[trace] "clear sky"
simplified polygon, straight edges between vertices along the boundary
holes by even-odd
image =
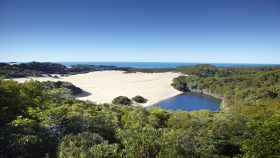
[[[280,0],[0,0],[0,62],[9,62],[13,61],[22,62],[36,61],[45,62],[65,62],[69,61],[84,62],[183,62],[216,63],[255,63],[280,64]]]

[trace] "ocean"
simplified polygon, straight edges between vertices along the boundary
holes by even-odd
[[[277,64],[255,64],[237,63],[196,63],[178,62],[53,62],[55,63],[59,63],[68,67],[68,66],[80,64],[95,65],[102,65],[111,66],[111,65],[119,67],[124,67],[143,68],[172,68],[180,66],[192,65],[203,64],[210,64],[218,67],[221,66],[225,67],[232,66],[264,66],[279,65]]]

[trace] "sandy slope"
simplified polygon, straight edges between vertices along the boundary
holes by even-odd
[[[90,100],[99,103],[110,103],[116,97],[121,95],[131,98],[137,95],[141,95],[149,101],[142,106],[148,106],[156,103],[167,98],[180,94],[181,93],[170,86],[173,78],[180,75],[177,73],[155,73],[153,74],[141,73],[125,74],[121,71],[106,71],[98,72],[93,72],[85,74],[80,74],[67,77],[56,78],[46,77],[31,77],[35,80],[42,81],[48,81],[46,80],[54,81],[58,81],[58,80],[70,82],[79,87],[83,89],[82,93],[76,96],[78,98],[84,100]],[[31,78],[15,78],[16,81],[23,82]]]

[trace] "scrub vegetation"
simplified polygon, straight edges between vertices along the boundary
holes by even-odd
[[[114,98],[112,102],[113,104],[124,105],[130,105],[131,103],[131,101],[128,97],[124,96],[121,96]]]
[[[279,139],[280,135],[280,93],[279,66],[245,67],[216,67],[209,65],[196,65],[198,66],[180,67],[182,73],[187,73],[191,76],[181,76],[174,79],[172,85],[177,89],[184,91],[190,90],[210,93],[224,99],[226,107],[220,111],[201,110],[188,112],[182,111],[165,110],[157,107],[150,107],[146,109],[140,106],[127,106],[123,104],[114,104],[118,101],[109,104],[99,104],[89,101],[78,100],[71,96],[71,90],[61,86],[54,86],[61,83],[42,83],[32,80],[21,83],[11,80],[0,79],[0,153],[1,157],[134,157],[249,157],[279,157],[280,149]],[[128,100],[124,96],[117,100]],[[47,87],[54,84],[52,88]]]
[[[46,87],[43,89],[47,90],[51,90],[57,88],[64,88],[69,89],[71,90],[71,94],[78,94],[82,92],[82,89],[78,87],[77,87],[71,83],[70,82],[62,81],[43,81],[42,84]]]
[[[41,77],[43,73],[44,74],[64,74],[73,75],[82,73],[86,73],[95,71],[112,70],[120,70],[125,71],[129,69],[127,68],[122,68],[114,66],[106,66],[98,65],[100,66],[90,65],[71,65],[71,66],[67,68],[67,67],[61,64],[53,63],[45,62],[47,63],[41,63],[33,61],[34,62],[27,63],[23,63],[11,65],[8,63],[0,63],[0,76],[3,75],[8,78],[11,77],[21,77],[36,76]]]
[[[145,103],[146,101],[144,100],[146,99],[141,96],[139,95],[136,96],[131,99],[139,103]]]

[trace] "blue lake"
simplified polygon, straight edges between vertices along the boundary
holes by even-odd
[[[185,93],[181,93],[183,94],[173,97],[169,98],[158,103],[153,105],[153,106],[160,107],[163,109],[170,110],[176,110],[191,111],[196,110],[207,109],[213,111],[220,110],[219,106],[222,101],[221,99],[217,98],[207,94],[194,92],[187,92]]]

